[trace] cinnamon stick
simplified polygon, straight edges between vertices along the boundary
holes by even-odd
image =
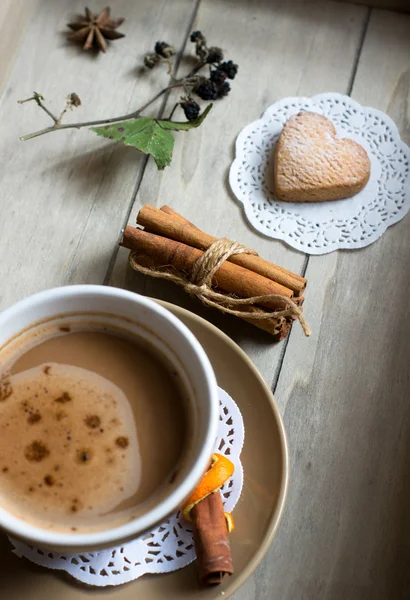
[[[196,229],[200,229],[197,227],[190,221],[181,215],[173,209],[167,205],[163,205],[159,210],[169,215],[170,215],[184,223],[188,224],[192,227]]]
[[[173,266],[176,270],[190,274],[196,261],[204,252],[184,244],[128,226],[124,230],[123,238],[121,245],[136,252],[137,256],[148,256],[156,266]],[[225,261],[217,271],[212,280],[213,287],[218,288],[229,294],[244,298],[261,295],[276,294],[292,298],[292,291],[285,287],[238,265]],[[285,303],[279,299],[275,300],[262,300],[261,305],[272,310],[285,308]]]
[[[288,335],[292,326],[294,318],[290,318],[280,317],[263,320],[247,319],[246,317],[242,317],[242,319],[269,333],[276,338],[277,341],[283,341]],[[173,217],[183,223],[190,226],[195,229],[199,229],[194,224],[167,205],[163,205],[159,210]],[[257,307],[249,306],[245,308],[236,307],[236,310],[243,310],[243,312],[256,312],[261,309]],[[302,306],[304,299],[303,295],[292,299],[300,306]]]
[[[229,535],[224,514],[224,509],[220,492],[218,491],[209,495],[191,509],[191,513],[194,529],[194,539],[197,558],[197,566],[201,583],[208,585],[213,585],[220,584],[225,573],[230,575],[234,572],[229,540]]]
[[[286,338],[290,331],[294,319],[291,317],[274,317],[262,320],[250,319],[245,317],[239,317],[239,318],[271,334],[275,339],[275,341],[281,341]],[[139,254],[138,257],[138,264],[147,268],[154,268],[159,266],[157,262],[147,255]],[[246,307],[236,306],[234,310],[246,313],[253,312],[258,312],[263,309],[255,306],[247,305]],[[292,299],[300,306],[303,303],[304,297],[301,297]],[[161,271],[172,273],[173,269],[169,267],[162,267]]]
[[[294,318],[290,317],[274,317],[261,320],[254,319],[250,319],[245,316],[241,317],[237,317],[267,332],[273,336],[276,341],[281,341],[286,338],[289,333],[293,323]],[[143,255],[138,255],[138,264],[147,268],[154,268],[159,266],[150,257]],[[253,312],[260,312],[263,308],[250,305],[245,306],[247,307],[236,306],[234,310],[246,313]],[[294,298],[294,300],[299,306],[304,299],[304,297]],[[173,269],[164,267],[160,270],[172,273]]]
[[[257,327],[269,333],[275,337],[276,341],[281,341],[286,338],[290,331],[293,323],[293,319],[281,316],[279,317],[261,320],[257,319],[251,319],[244,317],[240,317],[240,318]],[[248,306],[243,309],[239,308],[239,310],[247,313],[260,311],[262,309],[252,306]],[[238,306],[234,308],[238,311]]]
[[[186,244],[201,250],[205,250],[218,239],[203,232],[168,206],[163,206],[161,210],[146,204],[139,212],[137,218],[137,223],[143,226],[149,231]],[[265,260],[258,256],[249,254],[240,254],[229,257],[228,261],[245,268],[269,279],[291,290],[297,296],[302,295],[307,283],[305,278]]]

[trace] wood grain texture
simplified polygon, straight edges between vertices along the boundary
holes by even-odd
[[[410,286],[408,259],[410,252],[410,218],[408,214],[404,220],[389,229],[379,241],[360,251],[337,252],[323,257],[311,257],[306,274],[312,294],[307,294],[305,306],[313,331],[307,350],[299,331],[292,332],[276,393],[284,417],[289,439],[292,470],[290,491],[284,522],[256,581],[255,597],[312,600],[406,599],[410,597],[410,490],[408,474],[410,467],[410,416],[409,401],[410,317],[406,307]],[[387,12],[373,11],[361,54],[352,95],[359,102],[384,110],[395,120],[405,141],[410,143],[410,84],[410,17]]]
[[[231,0],[214,0],[201,3],[194,26],[204,32],[210,43],[223,46],[226,56],[239,64],[239,74],[233,82],[230,97],[216,103],[202,127],[187,134],[178,134],[172,166],[160,174],[150,159],[128,222],[134,225],[138,210],[146,203],[159,207],[167,203],[210,235],[230,237],[257,251],[262,257],[297,273],[302,271],[304,256],[280,243],[259,235],[251,229],[243,217],[241,207],[232,195],[227,182],[229,168],[233,158],[235,137],[246,124],[258,118],[267,107],[282,96],[311,95],[332,89],[344,93],[347,89],[355,56],[359,46],[367,9],[351,5],[326,2],[296,2],[261,0],[250,3]],[[283,347],[272,344],[268,334],[256,331],[253,326],[203,307],[172,284],[153,281],[131,272],[127,264],[127,252],[121,248],[109,283],[173,302],[200,314],[225,331],[249,353],[268,382],[272,381]]]
[[[120,115],[138,107],[169,82],[166,70],[154,77],[151,72],[139,72],[144,53],[153,47],[159,34],[173,41],[178,49],[184,39],[194,4],[192,0],[141,2],[118,0],[111,2],[112,14],[128,18],[121,28],[126,37],[113,43],[106,55],[85,54],[81,48],[66,42],[67,22],[73,14],[83,11],[84,3],[77,1],[68,3],[40,0],[18,49],[0,102],[2,133],[0,145],[1,208],[0,233],[0,254],[1,308],[40,289],[71,283],[101,283],[104,279],[110,259],[128,212],[136,181],[145,162],[143,155],[131,148],[121,147],[99,138],[87,130],[55,132],[23,143],[18,140],[19,136],[48,125],[50,120],[33,104],[18,105],[16,100],[31,96],[33,90],[43,93],[51,109],[57,112],[63,108],[67,94],[76,91],[82,100],[82,106],[67,117],[67,121],[83,120]],[[9,24],[17,23],[21,10],[20,1],[10,6]],[[158,111],[160,103],[153,110]]]
[[[337,0],[343,2],[352,2],[356,4],[365,5],[373,8],[386,9],[392,11],[397,11],[410,12],[410,4],[409,0]]]
[[[35,90],[43,92],[57,111],[68,92],[77,91],[84,103],[72,119],[127,112],[155,93],[159,79],[149,74],[136,80],[138,60],[160,37],[181,46],[195,5],[191,0],[111,1],[112,12],[128,18],[122,28],[127,37],[114,43],[106,56],[86,56],[63,40],[68,13],[83,10],[81,1],[67,3],[39,0],[37,12],[21,0],[7,3],[7,33],[15,41],[2,52],[0,171],[2,192],[0,199],[0,309],[37,290],[67,283],[102,283],[132,202],[131,224],[142,204],[169,204],[212,235],[227,235],[257,249],[263,257],[297,272],[304,266],[304,256],[250,230],[227,186],[227,173],[233,157],[233,142],[238,132],[277,99],[290,95],[311,95],[329,90],[347,92],[369,9],[348,3],[274,0],[242,1],[202,0],[195,25],[241,66],[230,97],[216,104],[208,120],[199,130],[178,134],[173,165],[160,174],[150,160],[144,174],[145,160],[130,148],[118,148],[85,132],[60,132],[22,144],[17,137],[48,123],[35,106],[18,106],[15,101]],[[408,565],[410,559],[409,390],[410,322],[406,304],[410,290],[410,276],[407,264],[410,249],[409,216],[367,249],[310,258],[307,274],[309,285],[304,309],[314,332],[308,341],[296,325],[288,345],[271,345],[269,336],[255,332],[253,327],[201,307],[173,286],[150,282],[127,269],[126,251],[120,251],[108,282],[179,303],[214,322],[239,342],[271,383],[282,353],[287,350],[276,394],[284,416],[290,443],[292,467],[290,493],[284,520],[268,555],[256,573],[235,596],[237,600],[403,600],[410,596]],[[353,98],[387,111],[397,123],[405,140],[410,143],[410,17],[373,10],[355,78]],[[27,566],[26,577],[19,582],[21,597],[31,588],[33,567]],[[2,590],[13,586],[13,570],[3,569]],[[52,577],[47,593],[60,592],[60,579]],[[133,598],[132,585],[124,593]]]
[[[24,36],[28,25],[38,5],[38,0],[33,0],[29,3],[25,0],[2,0],[0,14],[0,54],[1,58],[0,65],[0,93],[2,93],[8,77],[13,65],[14,59],[20,43]]]

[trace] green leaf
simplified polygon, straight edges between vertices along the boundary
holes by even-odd
[[[144,117],[122,122],[115,123],[110,125],[95,127],[90,128],[98,135],[126,145],[131,146],[147,154],[151,154],[156,162],[158,169],[163,169],[171,163],[174,144],[174,139],[169,130],[180,131],[185,131],[199,126],[203,122],[213,105],[209,105],[198,118],[192,121],[182,122],[178,122],[167,120],[160,120]]]
[[[151,154],[154,158],[157,165],[158,169],[163,169],[171,162],[174,143],[174,139],[171,133],[160,126],[157,120],[143,117],[128,121],[121,122],[105,126],[91,128],[97,135],[134,147],[147,154]]]

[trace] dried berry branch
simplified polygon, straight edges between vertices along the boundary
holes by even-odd
[[[144,64],[149,70],[162,64],[167,66],[172,82],[139,108],[129,114],[92,121],[62,124],[62,120],[67,110],[80,106],[81,102],[76,93],[69,94],[65,107],[57,118],[45,105],[43,96],[36,92],[29,98],[18,102],[22,104],[33,100],[53,121],[52,125],[21,137],[22,142],[54,131],[66,129],[80,129],[84,127],[90,127],[92,131],[102,136],[134,147],[153,156],[159,168],[162,168],[171,162],[173,143],[173,138],[169,131],[187,130],[200,125],[211,108],[211,105],[200,115],[200,107],[193,97],[195,95],[204,100],[216,100],[224,97],[230,92],[230,85],[227,79],[234,79],[239,68],[231,61],[223,62],[223,51],[217,47],[208,47],[206,40],[201,32],[197,31],[191,34],[191,40],[195,45],[197,63],[191,71],[181,78],[175,78],[173,63],[176,52],[174,47],[165,42],[156,42],[155,52],[147,54],[144,59]],[[154,119],[142,116],[143,112],[152,104],[171,90],[179,87],[184,91],[168,119]],[[178,122],[171,119],[178,104],[182,109],[188,122]],[[209,66],[209,77],[200,75],[200,70]]]
[[[128,114],[110,118],[91,121],[65,124],[61,124],[61,120],[56,118],[38,99],[43,100],[45,99],[42,95],[35,92],[33,96],[27,99],[18,101],[19,105],[20,104],[35,100],[38,105],[54,120],[54,125],[20,137],[20,141],[26,141],[33,138],[58,130],[70,129],[74,128],[79,129],[84,127],[88,127],[113,123],[130,120],[139,117],[141,113],[145,110],[158,99],[171,89],[181,87],[182,87],[182,84],[172,84],[163,89],[150,100],[137,110]],[[66,112],[63,110],[62,115]]]

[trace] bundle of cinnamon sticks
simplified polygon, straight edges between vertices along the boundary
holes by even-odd
[[[259,296],[278,295],[275,299],[261,299],[257,305],[247,305],[235,306],[235,311],[244,312],[243,319],[270,333],[278,340],[283,340],[290,332],[294,316],[280,316],[270,317],[268,312],[287,308],[283,298],[290,299],[301,308],[304,299],[303,295],[307,282],[305,278],[263,259],[257,255],[242,253],[231,256],[221,265],[212,278],[212,287],[228,297],[245,298]],[[196,262],[217,239],[199,229],[192,223],[166,205],[158,209],[146,204],[138,213],[137,224],[143,226],[144,230],[129,226],[125,228],[121,245],[132,251],[133,261],[142,267],[153,269],[160,269],[182,273],[189,279]],[[266,310],[267,318],[254,320],[246,316]]]

